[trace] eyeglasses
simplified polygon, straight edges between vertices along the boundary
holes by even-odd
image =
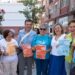
[[[43,31],[47,30],[44,28],[40,28],[40,30],[45,30]]]

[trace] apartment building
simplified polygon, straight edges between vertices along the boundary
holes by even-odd
[[[68,23],[71,19],[75,19],[75,0],[43,0],[42,3],[43,7],[44,5],[45,10],[44,14],[45,13],[43,18],[41,18],[41,22],[44,23],[46,23],[46,21],[49,25],[49,31],[53,32],[52,31],[52,28],[55,23],[59,23],[63,25],[64,29],[68,24]]]
[[[66,26],[68,24],[69,20],[74,19],[75,17],[75,0],[49,0],[49,4],[48,11],[49,19],[52,25],[52,23],[54,23],[58,22],[62,24],[64,26]],[[46,10],[46,12],[47,12],[47,11]]]

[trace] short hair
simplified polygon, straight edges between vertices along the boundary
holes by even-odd
[[[25,20],[25,25],[26,23],[27,22],[32,22],[32,23],[34,22],[30,19],[26,19],[28,20]]]
[[[8,35],[10,31],[11,30],[4,30],[3,32],[3,36],[6,40],[6,38]]]
[[[62,30],[61,33],[62,35],[64,32],[63,27],[60,23],[56,23],[53,28],[53,32],[55,36],[56,35],[55,30],[54,30],[56,26],[60,26]]]
[[[75,19],[72,20],[68,23],[68,27],[71,23],[75,23]]]

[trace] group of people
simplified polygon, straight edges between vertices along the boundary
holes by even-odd
[[[24,75],[24,72],[28,72],[27,73],[26,75],[32,75],[32,66],[33,66],[35,62],[36,68],[36,75],[70,75],[70,72],[73,67],[75,67],[75,20],[70,21],[68,25],[68,30],[66,35],[64,32],[64,30],[61,24],[58,24],[60,23],[54,25],[53,30],[53,34],[52,36],[48,35],[47,30],[48,32],[47,28],[48,29],[47,25],[43,24],[44,25],[40,25],[39,30],[39,34],[38,34],[34,31],[32,29],[32,22],[33,24],[32,20],[28,19],[29,20],[25,20],[25,24],[24,29],[20,30],[18,36],[18,37],[16,40],[13,36],[13,32],[10,30],[5,30],[2,35],[4,36],[2,37],[4,38],[0,39],[0,75]],[[65,39],[67,42],[67,43],[64,41]],[[28,70],[26,71],[23,70]],[[68,49],[70,50],[67,50]],[[34,63],[33,62],[34,60]]]

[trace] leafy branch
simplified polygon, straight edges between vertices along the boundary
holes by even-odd
[[[20,13],[23,13],[24,15],[27,19],[32,19],[34,23],[37,23],[39,19],[39,16],[36,16],[36,14],[41,13],[43,12],[44,8],[42,6],[38,8],[38,7],[35,6],[37,4],[37,0],[23,0],[19,2],[22,2],[25,7],[27,7],[26,9],[23,10],[23,11],[20,11]],[[29,8],[28,8],[29,7]]]

